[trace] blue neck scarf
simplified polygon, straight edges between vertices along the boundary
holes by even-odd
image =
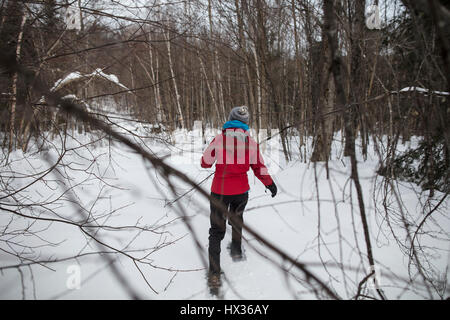
[[[245,130],[243,131],[247,131],[249,130],[249,126],[245,123],[238,120],[230,120],[232,121],[228,121],[223,125],[223,129],[234,128],[239,128]]]

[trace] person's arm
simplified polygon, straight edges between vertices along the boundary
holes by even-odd
[[[216,138],[214,138],[207,148],[205,150],[202,156],[201,161],[201,167],[204,168],[211,168],[214,163],[216,160],[215,142]]]
[[[255,145],[256,151],[253,157],[251,157],[250,165],[255,175],[266,187],[272,184],[274,182],[273,181],[269,173],[267,168],[264,163],[264,161],[260,153],[259,146],[255,141],[254,143],[254,147]]]
[[[255,175],[264,185],[264,186],[270,190],[272,197],[274,197],[277,193],[277,188],[275,183],[268,172],[268,170],[264,163],[264,161],[261,154],[259,149],[259,145],[255,142],[253,142],[253,145],[256,146],[256,151],[254,155],[251,159],[250,165]]]

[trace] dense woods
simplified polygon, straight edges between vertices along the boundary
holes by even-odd
[[[450,103],[450,1],[400,0],[206,0],[168,1],[103,1],[69,0],[15,1],[0,0],[0,102],[1,186],[0,199],[14,202],[14,196],[22,190],[13,189],[7,177],[9,156],[16,149],[28,153],[31,146],[40,145],[44,151],[48,135],[57,136],[72,131],[109,136],[120,141],[113,133],[104,130],[116,120],[102,116],[102,112],[114,109],[119,118],[127,114],[140,123],[150,124],[149,135],[157,138],[178,129],[193,130],[196,121],[202,121],[202,130],[221,127],[233,106],[247,105],[251,114],[250,126],[257,131],[277,129],[285,160],[324,163],[337,156],[331,152],[333,139],[340,139],[344,146],[340,156],[351,158],[351,178],[355,186],[360,214],[364,228],[367,204],[363,200],[356,159],[366,159],[369,145],[376,146],[380,159],[378,173],[382,179],[380,187],[386,200],[380,214],[406,226],[409,245],[397,240],[424,280],[443,297],[445,290],[436,286],[434,268],[426,263],[426,249],[415,242],[417,232],[432,212],[442,210],[450,188]],[[429,200],[423,204],[423,218],[413,223],[402,215],[402,203],[396,195],[396,180],[416,183]],[[371,266],[375,265],[369,231],[364,229],[367,258]],[[413,137],[419,137],[418,145],[402,153],[397,152],[397,146],[406,144]],[[24,208],[20,203],[8,209],[11,214]],[[418,226],[416,233],[408,228],[408,222]],[[380,290],[375,298],[387,298]],[[2,214],[7,206],[0,202]]]
[[[231,105],[248,105],[252,114],[252,126],[258,129],[280,128],[283,142],[294,131],[299,134],[301,148],[305,136],[315,136],[313,160],[325,161],[328,157],[333,132],[345,132],[347,155],[354,136],[362,139],[362,153],[366,152],[369,136],[386,134],[406,140],[413,135],[425,136],[429,144],[428,153],[439,147],[435,143],[445,146],[442,151],[448,165],[447,99],[444,93],[448,91],[448,28],[437,26],[434,22],[448,19],[448,4],[441,1],[432,11],[413,1],[374,1],[381,9],[381,28],[367,29],[366,20],[370,17],[365,10],[370,1],[339,1],[332,7],[338,40],[334,49],[328,43],[322,5],[317,1],[192,1],[172,5],[163,3],[138,7],[139,13],[125,14],[126,6],[111,5],[107,2],[70,3],[74,7],[81,6],[78,29],[68,29],[64,19],[68,1],[1,1],[2,26],[1,30],[3,61],[16,60],[33,73],[31,80],[11,71],[2,73],[2,120],[3,146],[26,149],[30,136],[48,128],[49,113],[55,113],[41,99],[43,93],[34,91],[33,83],[37,81],[51,89],[56,81],[74,72],[87,75],[99,68],[108,74],[116,74],[129,90],[84,77],[58,90],[61,94],[76,94],[77,98],[89,103],[103,98],[111,98],[122,101],[119,105],[140,119],[162,125],[169,131],[179,127],[191,129],[195,120],[201,120],[207,126],[217,127],[226,117]],[[338,80],[345,96],[346,106],[336,99],[336,90],[331,69],[337,55],[342,64],[342,78]],[[433,94],[425,95],[414,87],[430,90]]]

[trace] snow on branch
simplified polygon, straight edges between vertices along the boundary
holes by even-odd
[[[98,68],[90,74],[83,74],[77,71],[69,74],[65,77],[56,81],[54,85],[50,91],[54,92],[71,83],[77,81],[84,79],[94,78],[95,77],[103,79],[109,81],[126,90],[130,90],[126,86],[121,83],[116,75],[112,74],[108,74],[104,73],[102,69]]]
[[[431,94],[443,96],[449,96],[450,94],[449,92],[437,91],[432,91],[428,89],[420,87],[414,87],[416,86],[412,87],[406,87],[402,89],[399,91],[391,91],[392,94],[396,94],[408,92],[416,92],[421,93],[427,95]]]

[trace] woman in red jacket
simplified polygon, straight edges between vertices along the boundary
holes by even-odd
[[[230,222],[232,226],[232,240],[230,248],[231,257],[234,261],[242,259],[242,248],[241,244],[242,234],[243,212],[248,200],[248,192],[250,188],[248,182],[247,171],[251,168],[258,179],[271,191],[273,198],[277,192],[277,187],[269,174],[261,156],[258,143],[250,137],[248,124],[249,120],[249,113],[246,106],[232,108],[228,120],[224,125],[222,133],[216,136],[204,152],[201,161],[201,167],[210,169],[215,162],[215,173],[211,188],[211,196],[223,203],[232,218]],[[209,241],[209,285],[215,287],[220,286],[220,261],[221,243],[226,233],[226,218],[219,209],[211,202]]]

